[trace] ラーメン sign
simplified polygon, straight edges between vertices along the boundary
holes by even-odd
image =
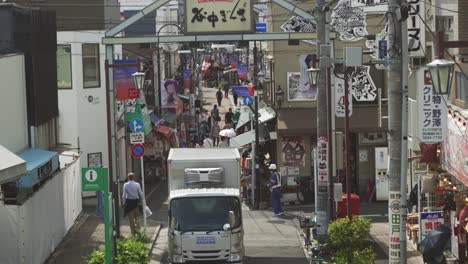
[[[252,5],[251,0],[185,0],[185,33],[188,34],[202,33],[209,34],[213,34],[230,32],[243,33],[248,33],[253,32],[254,26],[252,12]]]

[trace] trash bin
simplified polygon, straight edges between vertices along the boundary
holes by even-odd
[[[337,217],[346,217],[347,215],[347,194],[343,194],[342,199],[342,201],[338,202],[337,211]],[[359,215],[359,202],[360,198],[359,195],[353,194],[350,195],[351,200],[350,203],[351,215]]]

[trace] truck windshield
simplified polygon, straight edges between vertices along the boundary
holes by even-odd
[[[172,229],[184,232],[191,231],[212,231],[223,230],[223,226],[227,223],[229,223],[229,211],[232,211],[234,216],[233,223],[230,223],[232,228],[235,228],[241,225],[241,208],[239,199],[235,197],[198,197],[182,198],[172,199],[170,207],[170,224]]]

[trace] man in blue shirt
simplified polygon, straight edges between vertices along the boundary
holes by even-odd
[[[285,215],[281,205],[281,175],[278,171],[277,173],[277,168],[275,164],[270,164],[269,169],[271,173],[271,179],[267,184],[271,191],[271,199],[273,212],[275,216]]]
[[[132,235],[135,235],[140,229],[140,214],[141,214],[139,206],[140,202],[140,199],[143,199],[143,193],[139,183],[134,181],[135,177],[134,173],[130,172],[128,175],[128,182],[125,183],[123,187],[124,215],[128,215],[131,232]]]

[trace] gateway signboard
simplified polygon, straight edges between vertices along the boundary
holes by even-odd
[[[187,0],[185,3],[185,34],[197,34],[201,33],[210,34],[215,34],[219,33],[226,34],[227,32],[246,33],[253,32],[254,26],[254,22],[252,13],[252,4],[250,0]]]

